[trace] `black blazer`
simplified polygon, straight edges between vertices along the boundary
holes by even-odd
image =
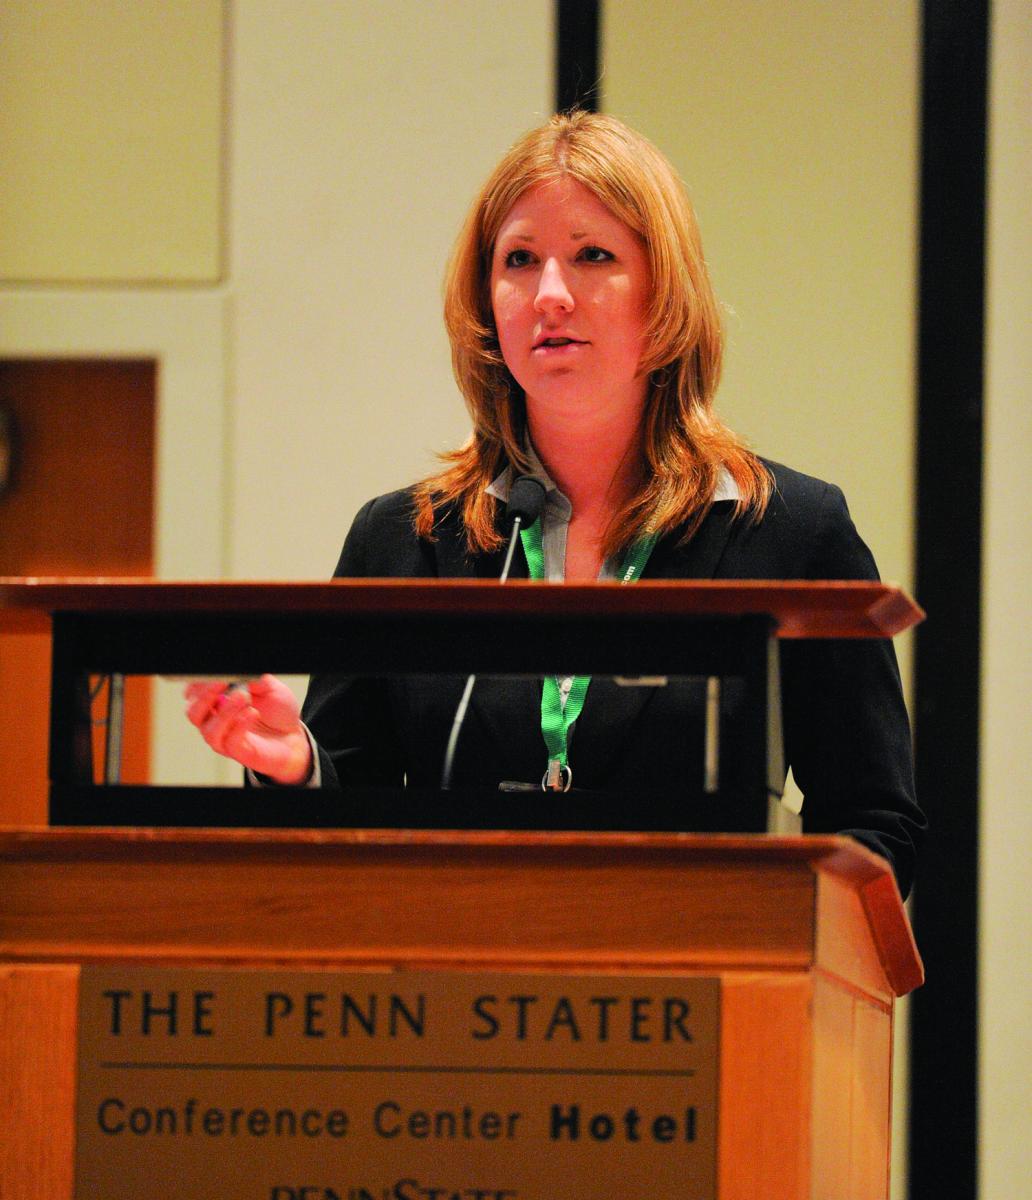
[[[782,693],[786,761],[804,795],[803,825],[806,832],[850,834],[891,861],[904,895],[910,887],[915,852],[926,823],[914,797],[910,734],[893,647],[888,640],[813,640],[781,643]],[[592,682],[569,749],[577,787],[636,793],[673,808],[667,828],[760,831],[766,827],[766,809],[760,802],[728,803],[720,814],[696,812],[684,800],[684,781],[698,773],[703,739],[701,683],[685,680],[660,689],[628,689],[600,677]],[[732,520],[732,502],[717,502],[695,536],[683,547],[673,535],[657,543],[643,576],[657,579],[878,579],[875,561],[854,528],[840,489],[771,462],[776,491],[761,523]],[[317,673],[312,680],[302,715],[319,744],[323,786],[384,785],[437,788],[447,737],[464,680],[456,677],[381,680]],[[410,490],[375,498],[360,510],[347,537],[335,574],[339,577],[497,578],[503,554],[469,556],[457,514],[443,514],[433,543],[415,537]],[[453,786],[496,789],[501,780],[540,781],[546,759],[540,728],[540,685],[531,680],[478,680],[455,760]],[[724,792],[734,794],[734,761],[721,769]],[[511,576],[527,576],[526,562],[517,550]]]

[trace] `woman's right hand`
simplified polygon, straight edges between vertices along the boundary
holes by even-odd
[[[310,741],[301,723],[298,701],[288,686],[276,677],[267,674],[234,686],[224,681],[193,681],[184,690],[187,717],[199,730],[211,749],[283,785],[304,784],[312,774],[312,753]]]

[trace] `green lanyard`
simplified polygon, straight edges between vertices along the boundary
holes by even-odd
[[[544,790],[569,790],[572,783],[572,770],[568,763],[568,732],[582,711],[591,676],[574,677],[564,706],[557,678],[553,675],[544,678],[541,707],[541,726],[548,756],[546,771],[542,784]],[[542,581],[545,577],[541,521],[539,517],[531,526],[521,529],[521,538],[531,579]],[[621,567],[619,583],[624,584],[633,583],[639,578],[659,537],[653,532],[632,545]]]

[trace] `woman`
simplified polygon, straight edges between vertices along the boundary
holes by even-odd
[[[484,185],[459,238],[447,276],[445,310],[456,376],[473,418],[473,433],[440,473],[414,487],[369,502],[356,517],[337,566],[337,576],[496,577],[501,563],[501,509],[515,476],[535,475],[547,488],[538,549],[526,552],[543,578],[575,580],[622,577],[625,568],[656,578],[878,578],[871,555],[856,533],[839,489],[753,456],[712,412],[722,356],[721,324],[691,206],[671,165],[651,144],[612,117],[578,112],[556,116],[516,144]],[[914,800],[908,727],[893,652],[888,642],[802,642],[781,647],[786,756],[804,793],[804,827],[810,832],[848,832],[890,860],[905,893],[923,820]],[[388,783],[435,786],[461,680],[377,681],[315,675],[308,693],[302,725],[290,691],[269,675],[241,690],[208,683],[188,686],[188,715],[215,749],[240,761],[270,784]],[[691,680],[644,694],[593,680],[568,751],[581,785],[670,795],[700,753],[700,705]],[[479,683],[456,764],[456,785],[488,786],[539,779],[544,761],[539,686]],[[722,828],[762,829],[766,813],[745,808],[721,814]],[[682,812],[677,827],[698,827]]]

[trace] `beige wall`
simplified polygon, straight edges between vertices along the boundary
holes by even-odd
[[[1028,871],[1032,856],[1032,702],[1032,632],[1029,621],[1029,600],[1032,595],[1032,519],[1027,497],[1032,466],[1032,356],[1028,328],[1032,302],[1032,220],[1028,198],[1032,169],[1032,109],[1027,98],[1032,53],[1032,9],[1022,0],[997,0],[992,7],[989,178],[983,555],[981,817],[979,1112],[980,1194],[987,1198],[1026,1195],[1032,1172],[1032,1147],[1028,1120],[1032,1107],[1032,1022],[1030,1018],[1032,915],[1028,901]]]
[[[622,0],[604,7],[604,107],[644,131],[674,160],[693,196],[717,293],[727,308],[728,355],[718,403],[722,415],[761,452],[844,486],[855,519],[886,577],[909,584],[911,571],[916,229],[918,16],[916,1],[888,4],[867,0],[804,0],[774,5],[747,0]]]

